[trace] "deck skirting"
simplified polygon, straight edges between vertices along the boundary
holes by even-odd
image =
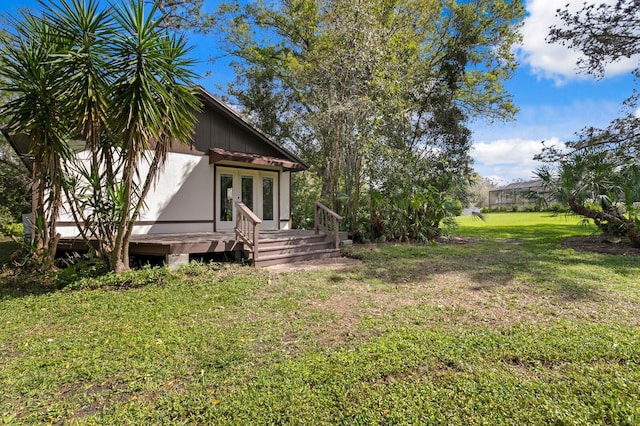
[[[195,254],[235,252],[237,258],[249,255],[248,248],[243,242],[236,240],[235,232],[210,232],[206,233],[156,234],[132,235],[129,244],[129,253],[132,255],[164,257],[165,264],[170,268],[174,268],[189,261],[189,256]],[[261,231],[260,236],[260,252],[255,264],[259,266],[313,259],[320,257],[334,257],[339,255],[339,250],[332,247],[330,239],[324,235],[316,235],[314,231],[298,230],[280,230],[278,231]],[[83,239],[79,238],[62,238],[59,243],[59,251],[87,251],[87,246]]]

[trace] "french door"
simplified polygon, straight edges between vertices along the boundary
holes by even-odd
[[[216,172],[216,229],[220,231],[228,231],[233,229],[235,225],[235,200],[240,200],[262,220],[260,229],[267,230],[277,230],[277,200],[278,176],[277,172],[251,170],[217,167]]]

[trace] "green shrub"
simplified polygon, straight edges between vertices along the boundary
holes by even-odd
[[[549,206],[547,210],[554,213],[567,213],[569,210],[568,206],[562,204],[558,202],[554,202]]]
[[[69,282],[65,289],[71,290],[108,288],[119,289],[136,288],[143,287],[152,284],[162,284],[168,276],[168,269],[165,267],[144,267],[140,270],[131,270],[118,274],[110,272],[103,275],[83,277],[75,281]]]
[[[7,207],[0,205],[0,233],[8,234],[11,227],[15,225],[15,221],[13,216]]]
[[[66,287],[75,283],[83,279],[96,278],[100,277],[108,272],[108,267],[105,261],[99,258],[93,257],[82,256],[75,254],[60,261],[67,266],[60,270],[57,275],[56,280],[58,288]]]

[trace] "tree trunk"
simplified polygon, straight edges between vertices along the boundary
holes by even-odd
[[[628,219],[616,209],[611,212],[591,210],[583,205],[578,203],[574,196],[568,196],[568,203],[571,210],[577,214],[592,219],[597,223],[606,221],[609,224],[615,225],[619,230],[621,236],[626,236],[630,241],[633,247],[640,248],[640,231],[632,219]]]
[[[130,218],[132,192],[133,188],[133,179],[136,166],[137,153],[130,147],[127,151],[122,180],[124,187],[123,205],[115,239],[114,240],[113,250],[110,257],[110,266],[113,271],[117,273],[123,272],[129,269],[128,250],[128,233]]]

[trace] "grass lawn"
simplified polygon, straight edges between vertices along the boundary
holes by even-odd
[[[458,424],[462,425],[531,424],[640,424],[640,258],[573,251],[560,244],[564,236],[589,235],[594,230],[576,225],[578,219],[535,214],[488,214],[486,223],[463,217],[451,243],[436,246],[399,244],[353,246],[349,251],[364,262],[342,269],[318,269],[279,273],[233,265],[188,265],[176,272],[159,269],[146,269],[108,280],[112,285],[95,289],[66,289],[36,294],[15,287],[8,278],[0,286],[0,423],[122,424]],[[98,282],[86,281],[72,287],[95,287]]]

